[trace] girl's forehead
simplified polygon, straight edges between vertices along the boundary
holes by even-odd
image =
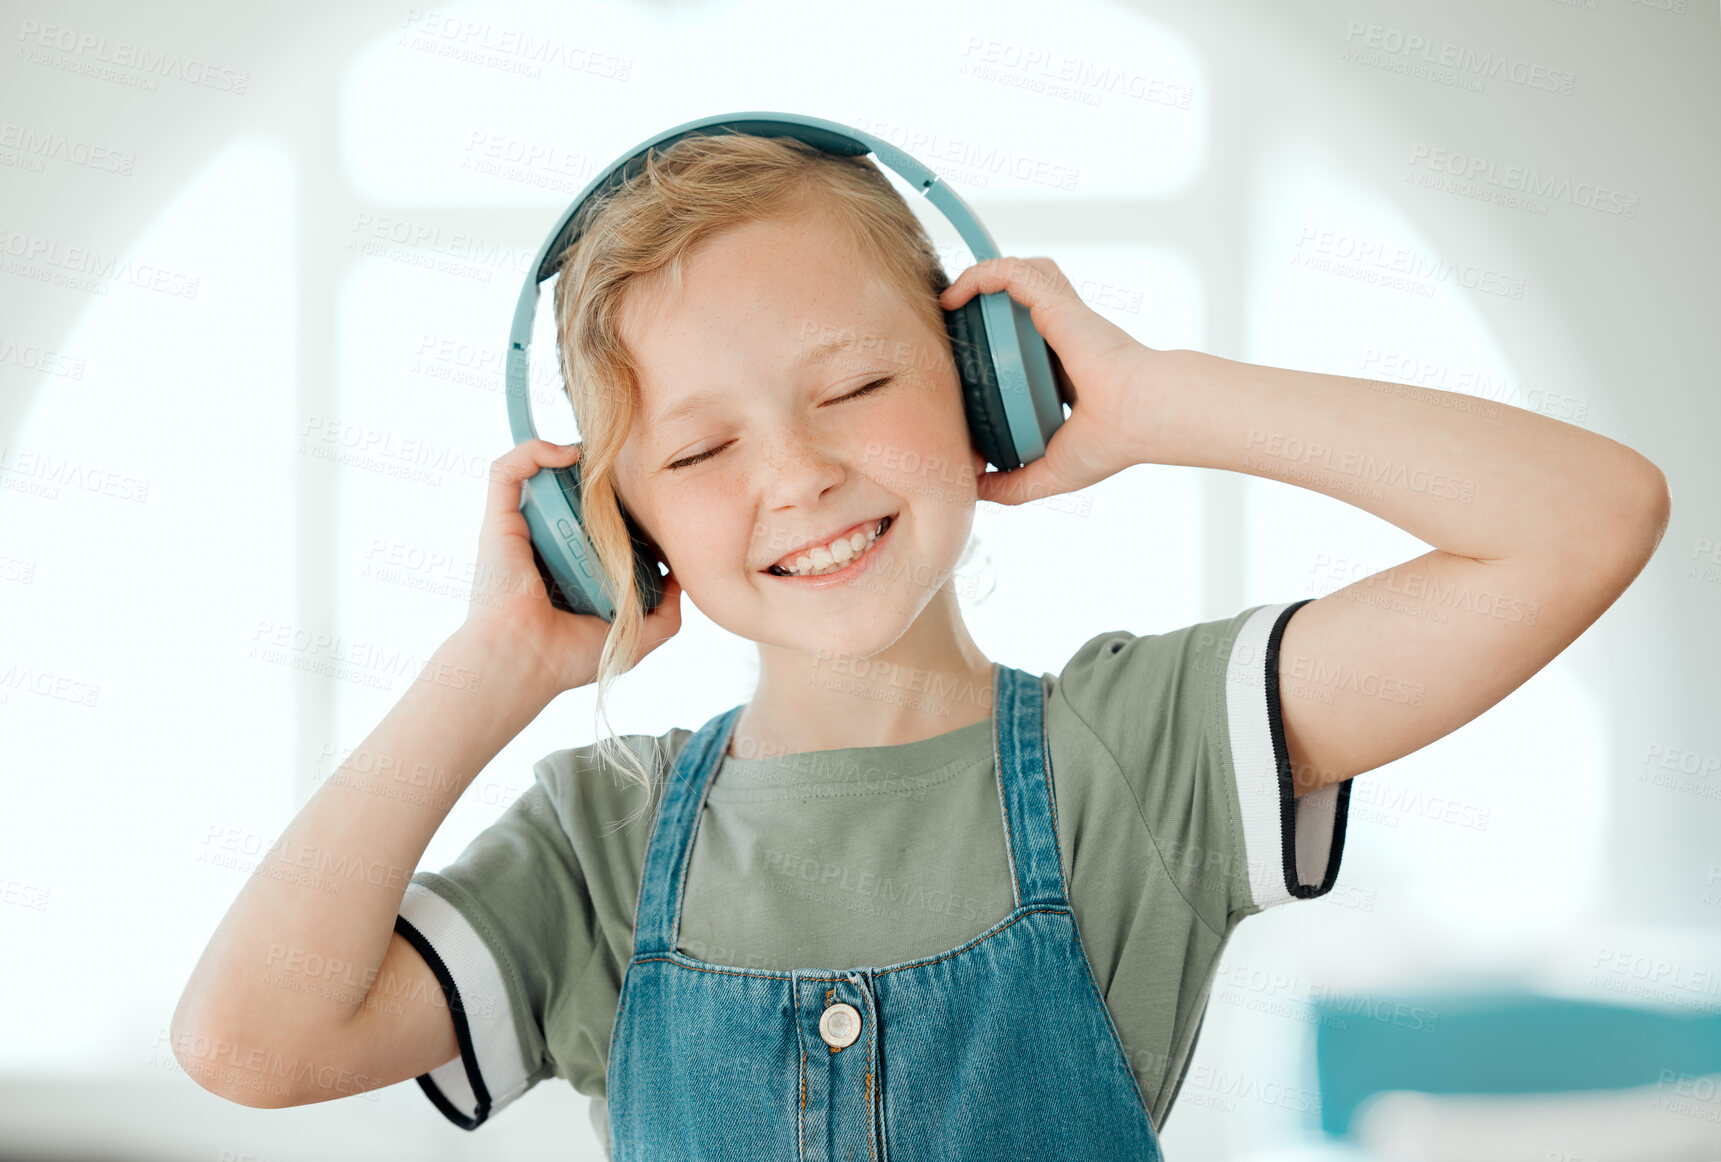
[[[857,357],[870,361],[906,343],[924,343],[922,313],[879,279],[852,276],[830,284],[818,283],[815,294],[804,284],[757,281],[743,296],[737,288],[693,296],[670,287],[641,287],[639,296],[627,298],[618,334],[635,363],[643,387],[661,380],[690,385],[705,378],[741,372],[787,374],[840,372]]]
[[[904,291],[829,212],[807,212],[735,224],[699,241],[685,253],[678,279],[667,265],[633,279],[623,291],[617,333],[634,365],[639,416],[652,429],[699,401],[693,397],[720,395],[738,383],[820,379],[849,374],[899,355],[898,363],[914,363],[917,350],[945,337],[927,332],[930,303],[910,302]]]

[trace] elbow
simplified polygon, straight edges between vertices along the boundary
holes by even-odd
[[[1633,515],[1628,523],[1625,538],[1625,546],[1635,564],[1631,576],[1636,576],[1654,554],[1667,530],[1671,515],[1671,495],[1665,475],[1654,463],[1641,457],[1641,464],[1633,486],[1631,511]]]
[[[1613,530],[1604,536],[1598,532],[1583,562],[1577,566],[1606,596],[1609,605],[1633,583],[1651,560],[1668,528],[1671,512],[1670,492],[1664,474],[1650,461],[1639,457],[1635,469],[1614,486],[1606,505],[1613,518],[1606,527]]]
[[[1649,506],[1653,522],[1654,536],[1650,549],[1651,553],[1659,543],[1669,524],[1671,513],[1671,499],[1670,490],[1664,474],[1651,462],[1645,459],[1645,464],[1651,475]]]
[[[290,1074],[273,1067],[291,1056],[268,1049],[249,1036],[234,1035],[219,1023],[199,1023],[187,1017],[183,999],[170,1024],[168,1034],[173,1055],[184,1073],[206,1091],[225,1100],[251,1108],[276,1109],[301,1104],[294,1091]]]

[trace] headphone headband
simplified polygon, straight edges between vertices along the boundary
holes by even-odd
[[[679,125],[642,142],[584,188],[559,221],[530,266],[515,310],[506,357],[506,404],[514,443],[537,437],[529,406],[528,371],[531,334],[542,284],[555,274],[559,259],[584,231],[593,197],[621,185],[641,171],[649,150],[665,148],[687,136],[727,132],[766,137],[791,136],[828,152],[856,156],[871,154],[929,200],[953,224],[977,263],[998,256],[997,246],[988,231],[958,193],[907,153],[870,134],[826,120],[790,113],[749,112],[707,117]]]

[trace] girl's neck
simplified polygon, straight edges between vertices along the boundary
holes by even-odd
[[[944,590],[928,606],[912,628],[887,649],[866,657],[828,656],[760,645],[760,683],[735,725],[727,755],[739,758],[768,758],[780,755],[847,748],[903,745],[928,739],[991,718],[995,668],[975,644],[961,621],[954,594]]]

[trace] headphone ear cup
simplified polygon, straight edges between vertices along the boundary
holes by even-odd
[[[981,297],[976,295],[959,308],[943,312],[962,388],[968,425],[974,445],[991,465],[1000,470],[1008,471],[1022,466],[1009,435],[1009,429],[981,310]]]
[[[554,608],[571,613],[591,612],[574,608],[565,597],[561,587],[552,576],[534,538],[532,542],[532,551],[534,562],[538,572],[546,587],[549,600]]]
[[[569,612],[594,615],[608,621],[614,618],[613,590],[582,525],[582,499],[580,493],[580,463],[564,468],[544,468],[523,483],[520,510],[527,522],[535,564],[546,583],[552,606]],[[633,580],[645,610],[651,610],[662,601],[663,587],[651,546],[631,519],[626,522],[633,542]]]
[[[618,498],[617,502],[630,538],[633,580],[643,612],[650,612],[663,600],[664,589],[657,562],[661,554]],[[573,513],[573,521],[578,530],[594,571],[601,572],[595,550],[586,534],[583,522],[584,505],[580,487],[582,459],[570,466],[553,470]],[[613,589],[601,586],[603,602],[613,610]],[[593,578],[594,594],[600,586]]]
[[[571,469],[545,467],[523,482],[520,510],[527,523],[535,565],[546,584],[552,607],[575,613],[610,617],[603,588],[590,568],[595,564],[580,524],[577,473]]]

